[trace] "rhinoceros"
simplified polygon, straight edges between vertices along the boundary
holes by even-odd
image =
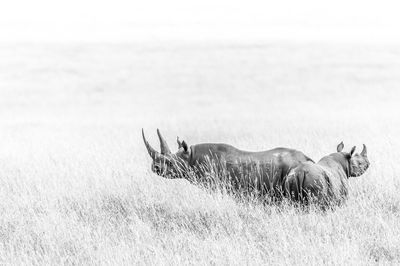
[[[309,162],[303,162],[291,170],[285,179],[284,183],[284,194],[293,201],[306,205],[313,202],[320,206],[325,207],[329,205],[341,205],[348,197],[348,181],[349,177],[358,177],[365,173],[370,164],[367,154],[367,148],[364,143],[361,154],[355,153],[355,145],[348,154],[348,152],[343,152],[344,145],[342,141],[337,147],[337,152],[324,157],[317,163]]]
[[[256,152],[252,152],[240,150],[230,145],[221,143],[206,143],[193,145],[189,147],[185,141],[181,141],[177,137],[178,150],[175,154],[171,152],[165,140],[157,128],[157,132],[159,139],[161,152],[156,151],[148,142],[142,129],[143,140],[149,154],[153,161],[151,167],[152,171],[161,176],[168,178],[185,178],[192,182],[204,184],[207,183],[220,182],[226,185],[234,192],[256,192],[262,195],[273,195],[277,196],[281,194],[283,187],[283,180],[290,170],[303,162],[314,162],[302,152],[293,149],[285,148],[277,148],[265,151]]]

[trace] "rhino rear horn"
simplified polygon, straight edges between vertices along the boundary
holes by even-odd
[[[150,156],[153,160],[157,160],[155,159],[161,155],[156,151],[156,150],[152,148],[146,139],[144,134],[144,130],[142,128],[142,135],[144,143]]]
[[[162,136],[159,129],[157,129],[157,133],[159,138],[160,144],[161,154],[170,154],[171,152],[166,141],[165,140]]]
[[[363,144],[363,149],[361,153],[362,156],[366,156],[367,154],[367,148],[365,144]]]

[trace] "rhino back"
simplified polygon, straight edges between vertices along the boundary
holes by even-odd
[[[270,150],[253,152],[241,150],[234,147],[230,145],[221,143],[205,143],[192,146],[192,164],[198,161],[203,161],[206,156],[211,157],[217,159],[223,159],[227,161],[245,161],[260,162],[277,161],[281,161],[289,163],[296,162],[308,161],[312,161],[312,160],[299,151],[292,149],[279,147]]]
[[[214,166],[224,167],[231,177],[235,178],[235,186],[246,185],[255,185],[263,190],[269,190],[282,187],[283,178],[290,170],[302,162],[311,160],[300,152],[292,149],[284,148],[277,148],[265,151],[255,152],[244,151],[227,144],[209,144],[201,144],[192,146],[192,159],[190,164],[193,166],[208,164],[212,159]]]

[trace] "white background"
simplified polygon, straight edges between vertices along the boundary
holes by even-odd
[[[229,0],[215,1],[211,0],[195,1],[173,0],[127,1],[123,0],[109,1],[82,1],[19,0],[0,3],[0,42],[24,42],[49,41],[53,42],[72,41],[105,41],[109,42],[132,41],[195,41],[230,40],[247,42],[276,40],[305,41],[396,43],[400,41],[400,19],[397,1],[320,1],[314,0],[296,1],[292,0],[274,1],[251,1]]]

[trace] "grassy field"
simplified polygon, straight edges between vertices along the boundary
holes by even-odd
[[[118,265],[143,264],[269,264],[396,264],[400,263],[400,46],[358,46],[272,43],[259,45],[198,44],[162,45],[97,45],[93,44],[79,45],[1,45],[0,53],[0,264],[114,264]],[[141,138],[142,126],[153,146],[158,147],[155,129],[160,128],[173,150],[177,149],[175,139],[177,135],[191,144],[206,142],[224,142],[246,150],[264,150],[280,146],[297,148],[315,160],[335,151],[337,144],[343,140],[347,151],[355,144],[360,152],[363,143],[367,144],[371,166],[365,175],[350,180],[350,199],[344,207],[324,213],[314,210],[303,212],[289,206],[270,206],[244,199],[237,200],[224,193],[205,191],[182,180],[166,180],[150,172],[150,160]]]

